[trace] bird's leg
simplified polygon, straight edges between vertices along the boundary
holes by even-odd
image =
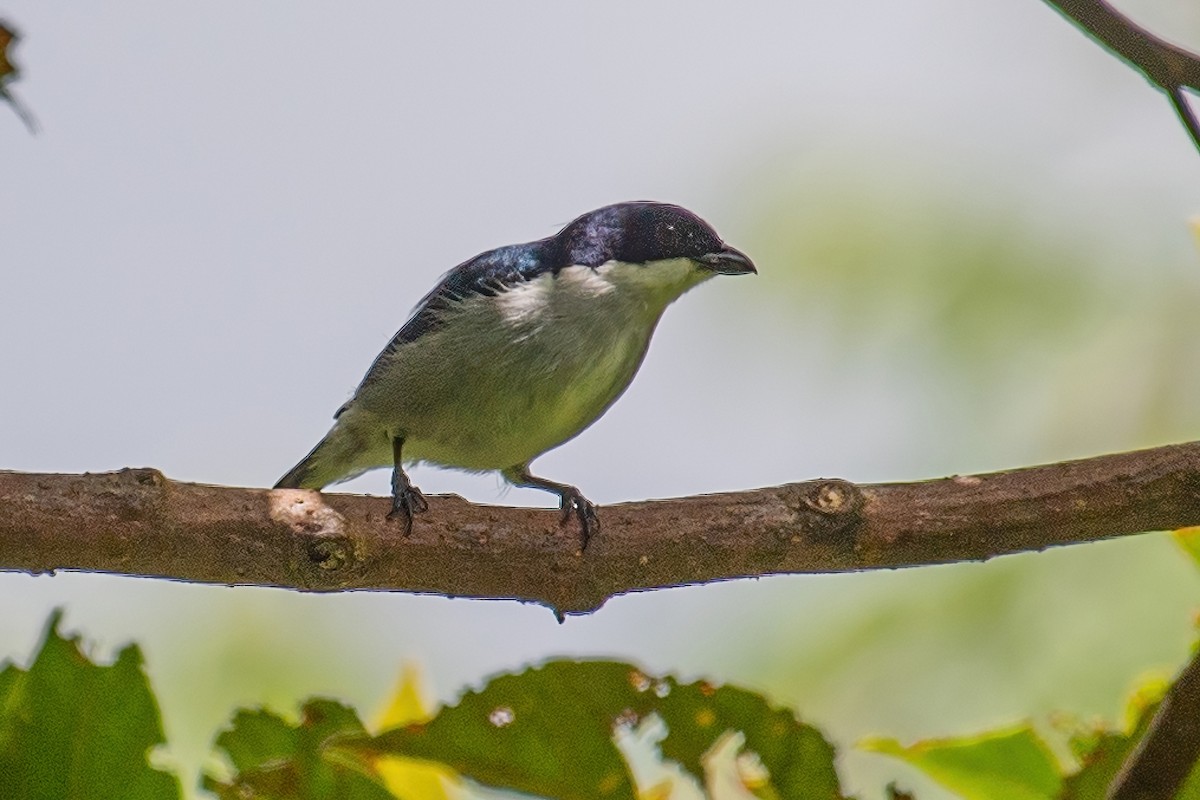
[[[392,507],[387,517],[391,520],[401,516],[405,522],[405,536],[411,534],[414,513],[422,513],[428,510],[428,504],[420,490],[412,484],[403,467],[402,457],[403,437],[393,437],[392,442],[394,465],[391,483],[392,495]]]
[[[527,465],[517,465],[503,471],[503,475],[516,486],[542,489],[559,495],[562,514],[560,524],[565,524],[573,514],[578,519],[581,530],[581,549],[586,549],[590,537],[601,528],[595,504],[582,495],[577,487],[531,475]]]

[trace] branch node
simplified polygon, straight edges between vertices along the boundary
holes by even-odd
[[[343,537],[337,538],[322,538],[313,538],[307,546],[307,554],[315,566],[323,571],[330,572],[342,569],[352,558],[353,547],[349,541]]]
[[[824,515],[829,516],[854,512],[861,508],[861,493],[855,485],[843,479],[827,479],[814,484],[810,490],[802,499],[803,503],[812,510]]]
[[[849,481],[841,479],[820,479],[797,485],[799,496],[796,508],[799,513],[795,530],[789,538],[794,544],[805,540],[814,541],[840,541],[852,546],[862,525],[862,512],[865,502],[865,497],[860,487]]]

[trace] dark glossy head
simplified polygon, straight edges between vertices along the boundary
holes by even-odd
[[[739,274],[757,271],[747,256],[725,244],[709,225],[693,213],[679,206],[647,201],[639,201],[611,205],[584,214],[565,227],[555,238],[562,244],[566,263],[596,267],[609,261],[644,264],[652,262],[686,258],[715,273]]]

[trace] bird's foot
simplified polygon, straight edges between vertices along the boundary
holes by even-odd
[[[560,524],[565,525],[573,515],[578,519],[581,533],[581,550],[585,550],[592,535],[599,532],[600,524],[596,505],[582,495],[578,488],[571,486],[566,486],[561,494],[561,503],[562,515]]]
[[[562,513],[560,524],[565,525],[573,515],[578,519],[581,533],[581,552],[585,550],[592,535],[599,532],[600,524],[596,505],[586,498],[577,487],[535,476],[530,473],[527,464],[513,466],[501,472],[507,480],[518,486],[537,488],[552,492],[559,496]]]
[[[414,513],[425,513],[428,509],[428,504],[422,492],[416,487],[409,484],[393,488],[392,507],[387,516],[388,520],[403,519],[405,526],[405,537],[411,534]]]

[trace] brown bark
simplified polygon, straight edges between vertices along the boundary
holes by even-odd
[[[0,569],[38,573],[62,569],[105,572],[234,585],[271,585],[308,591],[387,590],[538,602],[564,613],[592,611],[612,596],[634,591],[770,574],[838,572],[963,561],[1147,531],[1200,525],[1200,442],[990,474],[907,483],[860,485],[837,479],[823,479],[742,492],[613,505],[600,509],[602,528],[582,554],[575,524],[559,527],[559,511],[473,505],[456,496],[430,496],[430,512],[418,516],[408,537],[401,524],[384,519],[390,505],[386,498],[289,490],[244,489],[172,482],[151,468],[82,475],[0,473]]]
[[[1200,91],[1200,57],[1157,36],[1136,24],[1103,0],[1045,0],[1056,10],[1095,40],[1139,71],[1152,83],[1164,91],[1196,147],[1200,150],[1200,122],[1190,104],[1184,90]]]

